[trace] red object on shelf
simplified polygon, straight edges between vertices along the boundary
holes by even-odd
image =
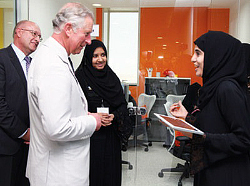
[[[164,71],[163,74],[164,75],[167,77],[167,76],[170,77],[175,77],[175,73],[172,71],[167,69],[167,70]]]

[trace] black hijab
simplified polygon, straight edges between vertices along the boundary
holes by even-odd
[[[183,105],[190,114],[194,109],[195,109],[197,105],[197,101],[199,96],[199,91],[201,87],[202,86],[198,83],[196,82],[193,84],[188,86],[186,95],[183,101],[182,102]]]
[[[202,74],[203,81],[203,85],[201,88],[199,93],[198,106],[201,110],[206,105],[215,93],[217,87],[222,81],[229,80],[233,81],[238,83],[242,91],[246,93],[247,78],[246,65],[243,53],[242,46],[241,42],[235,38],[223,32],[217,31],[209,31],[200,37],[194,42],[204,53],[204,57],[203,76]]]
[[[123,103],[125,103],[125,99],[123,94],[123,90],[119,79],[117,76],[108,65],[107,63],[104,68],[105,69],[99,70],[98,70],[92,66],[92,60],[94,52],[97,48],[102,47],[107,57],[107,51],[105,46],[101,41],[97,40],[92,40],[91,44],[86,46],[85,49],[82,61],[75,73],[77,78],[80,83],[82,85],[84,80],[92,89],[96,93],[110,104],[111,106],[116,107],[122,104]]]

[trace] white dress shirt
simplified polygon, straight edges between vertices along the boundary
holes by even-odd
[[[26,78],[27,80],[26,65],[26,61],[23,59],[26,57],[24,53],[17,47],[13,44],[15,43],[12,43],[11,45],[19,60],[21,65]]]

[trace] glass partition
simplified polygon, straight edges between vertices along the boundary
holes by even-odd
[[[133,31],[138,35],[139,41],[133,45],[138,45],[138,54],[136,66],[138,69],[136,83],[123,82],[126,97],[129,103],[131,118],[134,122],[134,130],[129,140],[129,144],[126,151],[122,151],[122,158],[124,161],[122,167],[122,186],[128,186],[155,185],[160,186],[171,185],[177,185],[182,172],[177,172],[161,171],[162,169],[186,166],[185,160],[178,158],[174,151],[174,147],[180,145],[173,140],[180,134],[167,128],[154,115],[154,113],[167,114],[167,96],[171,94],[174,95],[185,95],[189,84],[197,83],[202,84],[201,78],[196,77],[193,64],[190,60],[193,53],[194,46],[193,41],[201,35],[205,33],[209,30],[217,30],[226,32],[241,40],[244,43],[250,43],[249,31],[250,7],[250,0],[132,0],[123,1],[117,0],[81,0],[81,2],[89,7],[95,14],[96,19],[94,23],[99,25],[99,35],[97,39],[101,40],[106,44],[109,54],[119,53],[121,59],[125,56],[136,57],[134,53],[126,53],[124,47],[128,46],[124,42],[134,42],[128,36],[124,36],[122,30],[115,40],[116,45],[109,46],[111,39],[111,24],[115,25],[110,18],[110,12],[136,12],[139,14],[138,27],[138,31]],[[29,18],[34,21],[40,26],[45,38],[49,37],[51,33],[51,20],[59,8],[68,0],[60,1],[43,1],[29,0]],[[189,186],[193,185],[193,177],[189,175],[189,178],[184,178],[182,182],[184,186]],[[117,68],[122,71],[119,58],[112,62],[114,66],[114,71],[119,75]],[[154,97],[153,106],[148,106],[147,98],[144,94]],[[97,7],[92,6],[93,3],[101,3],[101,6]],[[126,21],[124,29],[129,28],[130,24]],[[82,53],[78,60],[73,61],[80,63]],[[144,147],[146,143],[149,147]],[[52,10],[47,12],[48,8]]]
[[[129,86],[130,95],[135,101],[138,107],[141,94],[155,95],[156,99],[148,115],[139,116],[136,120],[134,135],[131,136],[131,141],[135,144],[134,137],[139,141],[145,139],[144,143],[149,144],[148,150],[141,144],[129,146],[127,151],[123,153],[123,160],[129,161],[132,164],[133,168],[124,163],[123,167],[123,175],[122,186],[139,185],[177,185],[182,172],[170,172],[170,169],[164,168],[180,168],[187,165],[183,159],[177,157],[174,151],[174,147],[180,145],[174,141],[175,137],[181,134],[169,129],[160,122],[154,115],[154,113],[167,114],[167,108],[166,104],[168,95],[185,95],[187,90],[188,85],[196,82],[202,85],[202,80],[195,75],[194,67],[190,60],[193,53],[194,46],[193,41],[201,35],[205,33],[209,30],[216,30],[225,32],[230,34],[244,42],[250,42],[249,31],[247,21],[250,17],[250,2],[246,0],[199,0],[185,1],[181,0],[163,1],[158,0],[151,1],[140,0],[135,3],[122,2],[118,5],[110,6],[96,9],[97,14],[97,24],[102,25],[103,29],[104,41],[109,44],[110,33],[110,27],[104,24],[112,24],[106,15],[104,23],[99,13],[105,14],[111,10],[118,10],[127,11],[132,8],[139,12],[139,46],[138,75],[138,84]],[[118,46],[112,48],[114,54],[117,50],[122,53],[124,44],[117,39]],[[183,178],[183,185],[193,185],[193,177],[189,175],[189,178]],[[139,131],[142,124],[141,119],[150,118],[147,123],[143,132]],[[124,38],[121,31],[120,38],[125,42],[129,42],[129,38]],[[139,106],[147,108],[146,103]],[[120,57],[131,54],[124,53]],[[115,63],[119,68],[119,60]],[[128,23],[125,27],[129,27]]]
[[[232,0],[228,1],[218,0],[200,1],[196,0],[192,1],[146,1],[140,0],[139,5],[140,18],[139,25],[139,36],[140,40],[139,47],[139,81],[137,86],[130,86],[129,88],[131,95],[137,102],[140,95],[144,93],[156,96],[156,100],[148,116],[150,120],[146,127],[147,138],[150,145],[148,151],[145,151],[143,146],[138,146],[135,148],[129,148],[127,152],[123,153],[124,157],[130,161],[134,165],[133,170],[129,170],[124,164],[123,169],[123,185],[177,185],[180,177],[182,173],[170,172],[170,168],[180,168],[181,164],[186,167],[185,160],[177,157],[173,147],[178,145],[173,139],[180,134],[167,128],[154,115],[154,113],[167,114],[165,103],[168,95],[172,94],[177,95],[185,95],[187,90],[188,85],[196,82],[202,84],[201,78],[196,77],[193,64],[190,60],[193,53],[194,46],[193,41],[201,35],[210,30],[216,30],[225,32],[230,34],[244,42],[248,43],[250,39],[248,35],[249,31],[248,25],[246,21],[250,18],[249,9],[250,8],[249,1],[244,1]],[[183,178],[183,185],[193,185],[193,177],[189,175],[189,178]],[[137,126],[141,125],[138,121]],[[131,158],[135,155],[135,159]],[[139,139],[143,136],[138,136]]]
[[[138,81],[138,73],[137,75],[138,67],[138,57],[139,41],[138,34],[139,30],[138,26],[139,26],[138,22],[139,16],[138,12],[130,12],[126,11],[126,12],[117,11],[115,12],[109,12],[109,41],[108,45],[109,51],[109,65],[116,73],[120,78],[121,81],[128,83],[131,85],[135,84],[136,85]],[[121,50],[116,50],[118,45]],[[119,61],[119,63],[116,62]]]
[[[15,23],[15,14],[14,1],[12,0],[0,0],[0,48],[6,47],[12,42],[13,30]]]

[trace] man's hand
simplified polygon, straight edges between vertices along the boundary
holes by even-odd
[[[97,123],[96,127],[96,131],[98,131],[101,127],[102,123],[101,122],[101,118],[100,114],[96,113],[94,113],[88,112],[88,115],[91,115],[95,117]]]
[[[30,140],[30,128],[28,128],[26,133],[25,134],[22,138],[24,140],[26,141],[23,143],[29,144]]]

